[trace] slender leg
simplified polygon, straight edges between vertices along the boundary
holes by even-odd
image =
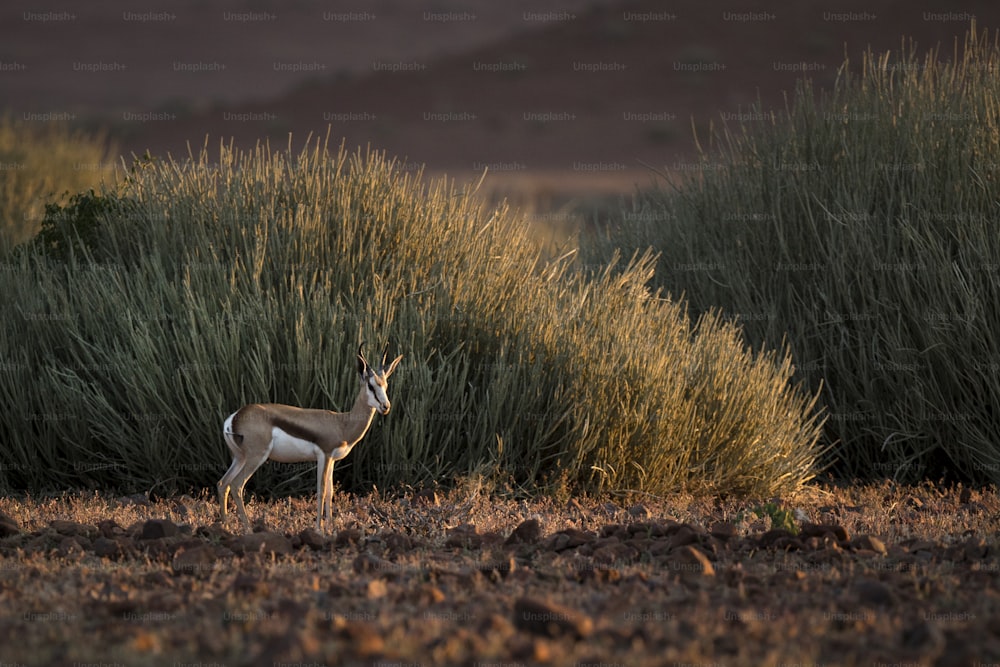
[[[234,456],[232,464],[225,474],[220,480],[217,485],[220,509],[220,521],[225,524],[228,514],[228,497],[230,490],[230,486],[238,471],[242,468],[244,461],[242,457]]]
[[[333,492],[332,477],[335,461],[334,459],[328,458],[324,475],[324,484],[325,488],[324,501],[324,514],[328,527],[332,517],[332,500]]]
[[[245,532],[251,532],[251,526],[246,511],[243,499],[244,488],[247,481],[268,458],[273,445],[273,441],[262,454],[256,457],[246,457],[244,465],[234,477],[233,484],[233,498]]]
[[[317,456],[317,510],[316,531],[322,531],[322,525],[324,504],[325,492],[325,470],[328,458],[321,452]]]

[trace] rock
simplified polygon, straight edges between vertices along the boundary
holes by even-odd
[[[632,505],[628,510],[628,514],[634,518],[643,519],[651,518],[652,514],[648,508],[641,504]]]
[[[834,539],[840,542],[847,542],[850,538],[848,532],[843,526],[832,524],[823,524],[803,523],[800,528],[799,536],[804,539],[812,537],[822,538],[828,534],[832,535]]]
[[[541,539],[542,531],[540,523],[537,519],[528,519],[521,522],[512,532],[505,542],[506,545],[521,544],[533,544],[537,542]]]
[[[396,531],[386,531],[379,534],[379,537],[391,554],[407,553],[413,550],[417,545],[413,538],[403,533]]]
[[[671,553],[667,558],[667,565],[671,571],[676,571],[685,574],[692,574],[710,577],[715,575],[714,567],[706,554],[695,546],[687,545]]]
[[[323,550],[327,545],[327,538],[318,531],[312,528],[306,528],[298,534],[299,542],[304,546],[312,550],[317,551]]]
[[[553,638],[568,636],[578,639],[585,639],[593,632],[593,622],[588,616],[562,605],[530,598],[520,598],[515,601],[513,623],[515,627],[533,634]]]
[[[62,520],[54,520],[50,522],[50,527],[59,534],[65,536],[81,536],[85,537],[95,532],[95,528],[91,526],[72,521]]]
[[[672,530],[672,534],[669,538],[669,544],[671,549],[677,549],[689,545],[699,543],[699,533],[692,527],[686,524],[681,524]]]
[[[97,525],[98,531],[100,535],[106,538],[113,538],[123,536],[127,533],[118,523],[113,520],[108,519],[100,521]]]
[[[119,559],[123,554],[122,544],[118,540],[102,536],[95,539],[92,544],[92,549],[95,555],[102,558]]]
[[[233,546],[238,553],[247,554],[259,553],[270,554],[288,554],[292,553],[291,541],[282,534],[271,532],[259,532],[237,537],[234,541]]]
[[[65,536],[60,542],[58,548],[58,553],[61,557],[65,557],[73,555],[79,555],[85,552],[85,546],[81,540],[87,539],[75,536]]]
[[[338,532],[334,540],[334,545],[338,547],[343,547],[352,544],[358,544],[362,538],[362,534],[360,530],[356,528],[347,528]]]
[[[21,534],[21,530],[17,521],[5,514],[0,513],[0,538]]]
[[[884,543],[877,537],[869,535],[863,535],[855,538],[851,543],[852,548],[856,550],[861,550],[874,552],[881,555],[887,555],[887,549]]]
[[[636,561],[640,555],[640,551],[632,545],[619,542],[612,544],[607,544],[596,548],[591,556],[595,562],[603,565],[622,564],[627,564]]]
[[[795,538],[795,535],[784,529],[771,529],[762,534],[758,540],[758,545],[760,549],[781,548],[777,543],[787,544],[787,541]]]
[[[738,529],[736,525],[730,522],[717,522],[711,526],[709,533],[716,538],[724,542],[726,542],[737,537],[738,535]]]
[[[558,552],[579,547],[594,541],[597,537],[592,533],[572,528],[555,533],[546,539],[543,546],[547,549]]]
[[[215,546],[204,544],[183,548],[179,548],[172,559],[171,566],[174,573],[178,575],[190,575],[200,577],[208,576],[218,565],[218,557]]]
[[[673,526],[666,525],[658,523],[646,522],[636,522],[627,526],[626,530],[629,536],[633,536],[652,537],[650,538],[669,536],[672,532]]]
[[[475,526],[471,524],[464,524],[450,529],[444,543],[446,547],[473,549],[479,548],[482,542],[482,537],[479,535]]]
[[[178,526],[171,521],[166,519],[151,519],[143,523],[138,539],[143,540],[149,540],[175,536],[180,532]]]

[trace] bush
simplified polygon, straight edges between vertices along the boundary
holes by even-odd
[[[182,163],[139,162],[116,191],[84,195],[57,215],[53,241],[26,245],[2,277],[0,354],[9,361],[0,377],[0,398],[7,408],[0,420],[0,486],[33,489],[68,486],[160,491],[214,485],[230,462],[220,433],[224,417],[247,402],[270,401],[346,410],[358,390],[353,358],[359,341],[369,341],[369,359],[386,339],[405,358],[389,384],[394,409],[336,469],[342,483],[353,488],[422,483],[482,472],[532,489],[569,480],[575,488],[712,489],[759,495],[792,490],[813,476],[820,422],[814,399],[789,385],[792,368],[786,351],[752,354],[741,341],[739,329],[708,314],[692,323],[681,305],[647,290],[654,258],[640,255],[588,278],[566,258],[542,266],[523,221],[439,180],[425,185],[419,172],[376,154],[330,154],[322,141],[301,151],[235,153],[223,148],[215,165],[206,154]],[[250,486],[275,492],[314,491],[314,464],[271,465],[255,474]]]
[[[781,115],[754,108],[753,120],[715,134],[716,146],[705,151],[676,191],[667,189],[643,194],[624,212],[618,236],[604,241],[605,253],[618,246],[662,249],[664,259],[655,284],[688,297],[694,309],[722,308],[756,346],[788,340],[799,365],[796,378],[819,390],[831,414],[824,433],[843,474],[913,481],[929,475],[955,474],[983,482],[1000,483],[1000,321],[1000,236],[997,232],[1000,166],[1000,89],[998,47],[973,29],[951,60],[943,62],[935,50],[921,60],[912,45],[894,54],[866,54],[859,70],[845,61],[832,92],[818,95],[803,81]]]
[[[99,186],[111,170],[106,158],[110,151],[101,137],[92,137],[82,132],[73,131],[60,122],[44,123],[16,121],[9,117],[0,117],[0,256],[5,255],[12,247],[33,237],[39,230],[46,204],[64,204],[69,193]]]

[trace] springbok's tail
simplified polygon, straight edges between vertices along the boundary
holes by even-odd
[[[227,445],[233,454],[233,455],[239,457],[243,455],[237,440],[242,441],[242,436],[233,432],[232,425],[233,420],[237,413],[232,413],[225,421],[223,427],[223,434]]]

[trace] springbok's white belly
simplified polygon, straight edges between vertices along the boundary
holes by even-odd
[[[274,461],[284,463],[291,463],[307,461],[317,461],[322,452],[316,444],[293,436],[275,426],[272,430],[272,448],[268,457]]]

